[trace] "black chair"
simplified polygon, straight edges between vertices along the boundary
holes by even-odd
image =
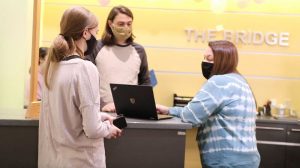
[[[193,98],[194,97],[186,96],[178,96],[177,94],[173,94],[173,106],[182,107],[183,107],[189,103]]]

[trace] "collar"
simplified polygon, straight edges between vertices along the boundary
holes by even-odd
[[[73,59],[78,58],[82,59],[80,56],[76,55],[73,55],[65,57],[61,60],[63,61],[67,61]]]

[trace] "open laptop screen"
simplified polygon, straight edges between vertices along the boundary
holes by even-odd
[[[152,88],[151,86],[139,85],[114,84],[110,84],[112,94],[117,114],[121,114],[127,117],[137,118],[150,119],[157,120],[159,119],[156,110],[155,102]]]

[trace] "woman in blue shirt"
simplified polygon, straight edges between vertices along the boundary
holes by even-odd
[[[238,53],[234,44],[228,41],[217,41],[209,42],[209,46],[204,55],[204,59],[202,63],[202,72],[204,77],[208,80],[202,87],[192,100],[184,107],[173,107],[169,108],[161,105],[157,105],[158,113],[174,115],[181,118],[183,122],[190,122],[195,126],[199,127],[197,136],[197,140],[200,152],[202,165],[204,168],[217,167],[230,167],[253,168],[258,168],[260,161],[260,156],[257,149],[256,142],[255,128],[256,112],[256,104],[254,96],[250,87],[246,80],[237,70],[238,60]]]

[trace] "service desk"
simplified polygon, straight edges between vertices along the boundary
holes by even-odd
[[[177,118],[168,119],[168,120],[155,121],[132,119],[127,118],[128,126],[123,132],[123,134],[119,139],[105,140],[105,145],[107,164],[107,168],[154,168],[184,168],[185,144],[185,136],[186,130],[192,128],[191,124],[183,123]],[[32,168],[37,167],[38,147],[38,120],[14,119],[13,118],[7,119],[2,115],[0,118],[0,147],[1,151],[0,156],[0,167],[28,167]]]
[[[112,140],[105,140],[106,155],[108,168],[122,168],[120,167],[129,168],[184,168],[185,146],[185,138],[186,130],[192,128],[191,124],[183,123],[178,118],[174,118],[165,120],[155,121],[133,119],[127,118],[128,126],[123,132],[123,134],[120,138]]]

